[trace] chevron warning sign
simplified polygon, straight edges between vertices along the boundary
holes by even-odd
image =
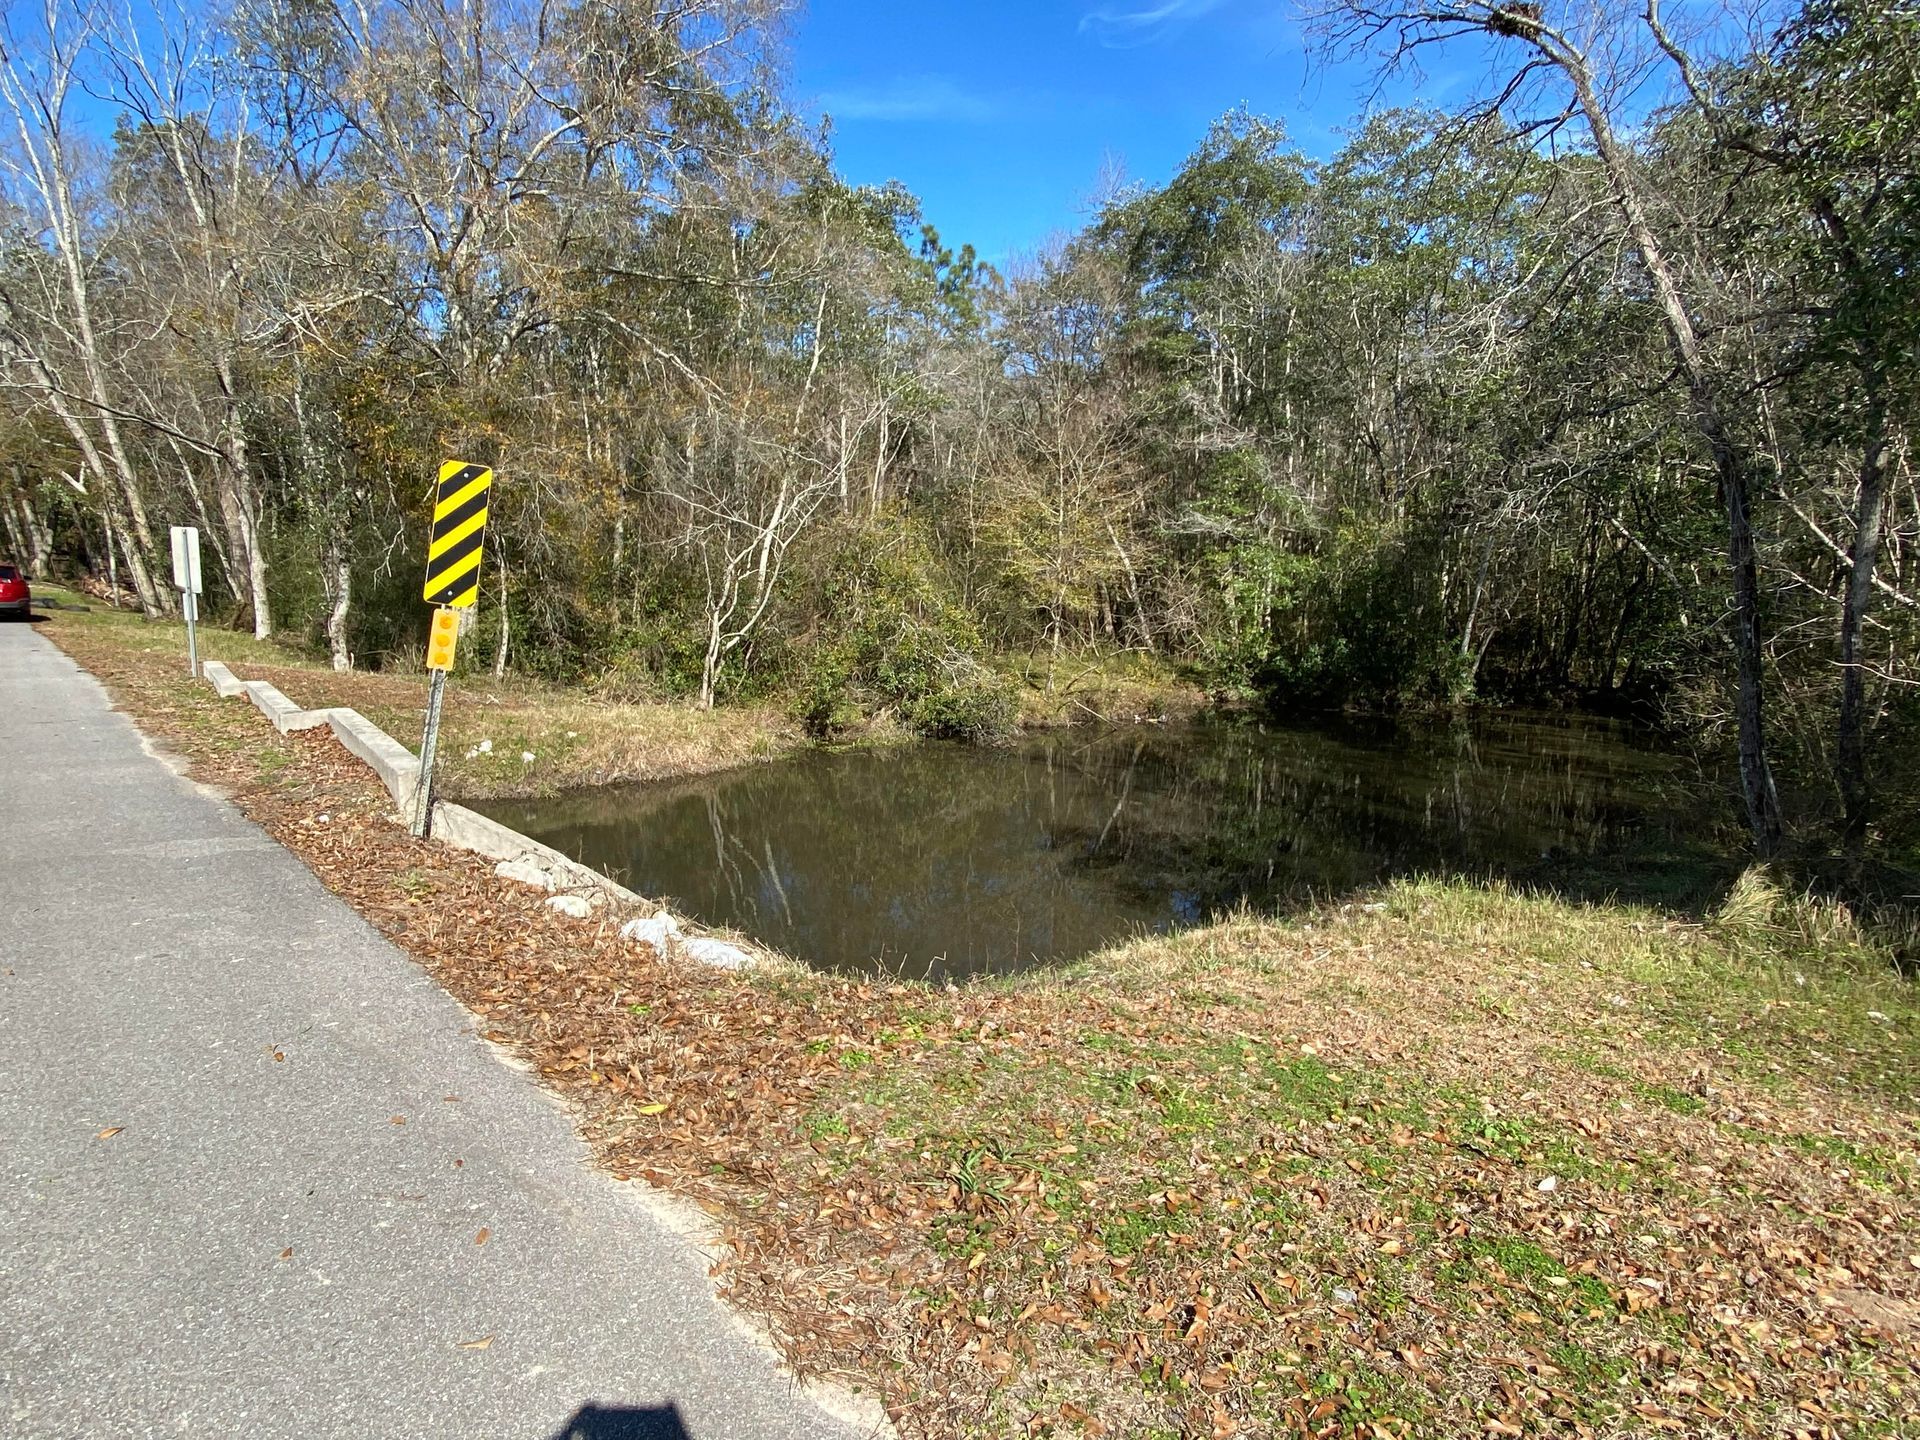
[[[440,466],[423,597],[430,603],[457,609],[472,609],[477,599],[484,530],[488,513],[488,496],[494,473],[487,467],[449,459]]]

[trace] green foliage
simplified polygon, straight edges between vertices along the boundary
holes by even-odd
[[[497,466],[480,608],[461,660],[634,696],[788,697],[821,735],[882,719],[918,734],[992,737],[1013,722],[1008,656],[1043,656],[1050,704],[1084,675],[1129,658],[1287,709],[1523,701],[1663,715],[1712,750],[1728,733],[1727,529],[1710,451],[1613,191],[1632,172],[1702,338],[1700,363],[1753,488],[1774,764],[1794,804],[1816,814],[1832,787],[1835,689],[1863,676],[1882,844],[1920,848],[1916,609],[1873,591],[1860,664],[1841,666],[1834,624],[1870,453],[1888,454],[1881,579],[1910,600],[1916,529],[1908,452],[1920,376],[1920,30],[1912,5],[1806,0],[1770,36],[1719,26],[1697,36],[1700,88],[1619,130],[1627,171],[1485,109],[1471,121],[1418,108],[1372,115],[1328,157],[1295,149],[1280,122],[1237,109],[1215,122],[1167,183],[1122,190],[1085,230],[1006,277],[930,224],[905,184],[853,185],[777,92],[774,34],[752,21],[696,41],[680,22],[569,8],[550,26],[489,9],[460,38],[476,91],[452,111],[439,91],[452,33],[417,27],[387,0],[351,12],[305,0],[241,10],[210,32],[192,116],[156,115],[90,31],[70,57],[100,83],[101,185],[54,202],[98,220],[62,228],[26,203],[0,232],[17,385],[0,413],[0,537],[40,568],[129,582],[129,528],[208,527],[211,616],[244,627],[255,604],[245,549],[260,535],[273,628],[374,668],[418,651],[427,482],[449,454]],[[58,62],[33,25],[16,37],[28,74]],[[24,142],[52,154],[58,121],[29,104]],[[61,273],[116,277],[82,295]],[[419,199],[458,192],[457,216]]]
[[[625,615],[613,627],[596,680],[598,686],[624,698],[659,698],[691,695],[698,689],[703,659],[701,617],[686,577],[667,567],[648,573],[644,586],[633,596]]]
[[[980,636],[964,612],[940,595],[929,554],[907,539],[890,539],[878,533],[853,529],[837,549],[825,573],[814,640],[801,647],[798,716],[814,734],[835,735],[879,714],[893,715],[910,731],[930,738],[995,739],[1011,731],[1018,706],[1011,682],[979,663]]]
[[[1418,548],[1393,535],[1348,525],[1322,537],[1317,549],[1306,552],[1252,543],[1220,551],[1207,558],[1206,571],[1214,579],[1220,618],[1204,643],[1205,670],[1217,688],[1233,693],[1259,693],[1277,710],[1451,702],[1465,698],[1469,681],[1459,649],[1432,617],[1439,609],[1429,574],[1419,562]]]

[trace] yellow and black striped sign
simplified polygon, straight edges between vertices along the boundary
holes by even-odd
[[[459,609],[473,608],[477,600],[484,529],[488,513],[488,497],[492,479],[491,468],[449,460],[440,467],[423,598],[432,604]]]

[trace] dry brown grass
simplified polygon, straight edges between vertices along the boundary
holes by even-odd
[[[779,756],[806,742],[798,729],[772,707],[728,707],[701,713],[690,704],[617,702],[527,680],[460,674],[448,684],[439,769],[441,794],[455,800],[529,796],[585,786],[705,773]],[[307,709],[350,705],[412,749],[418,749],[426,699],[426,673],[336,672],[322,662],[282,645],[208,627],[201,632],[203,658],[223,660],[241,679],[266,679]],[[109,647],[163,668],[174,662],[184,670],[185,627],[95,605],[90,612],[53,611],[48,624],[55,634],[84,634],[94,648]]]
[[[805,738],[774,709],[732,706],[702,713],[688,704],[606,702],[551,688],[496,682],[489,677],[463,677],[449,686],[443,711],[441,789],[451,799],[526,796],[585,786],[701,774],[776,757],[802,745]],[[307,708],[350,705],[415,749],[424,720],[425,678],[286,667],[242,662],[231,667],[243,679],[268,679]]]
[[[1055,666],[1044,656],[1006,657],[1000,666],[1017,684],[1019,724],[1028,728],[1062,727],[1098,722],[1123,724],[1189,718],[1207,705],[1207,696],[1197,685],[1154,656],[1131,652],[1103,657],[1066,656]]]

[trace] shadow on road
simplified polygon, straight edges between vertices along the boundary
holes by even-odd
[[[590,1403],[582,1406],[549,1440],[694,1440],[681,1417],[677,1405],[632,1407],[624,1406],[606,1406]]]

